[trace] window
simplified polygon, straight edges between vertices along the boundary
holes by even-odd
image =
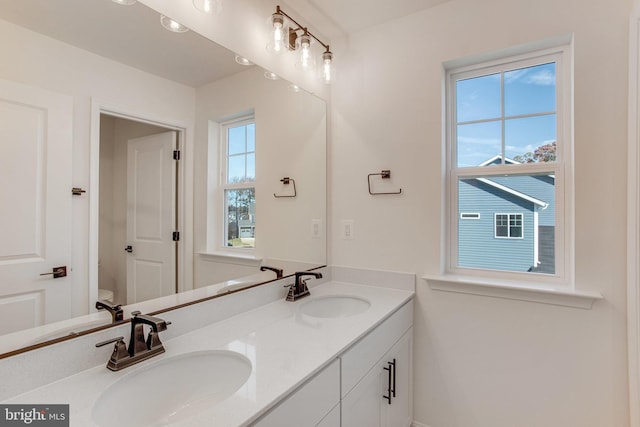
[[[222,184],[224,201],[223,226],[223,246],[233,248],[255,248],[255,183],[256,179],[255,156],[255,122],[253,118],[246,118],[242,120],[226,123],[221,126],[223,146],[223,180]]]
[[[492,61],[447,67],[447,210],[447,270],[452,273],[509,278],[528,276],[536,272],[542,280],[565,281],[571,258],[571,205],[568,191],[571,187],[571,94],[569,46],[560,46],[519,55],[497,56]]]
[[[460,218],[463,219],[480,219],[480,214],[478,213],[466,213],[462,212],[464,213],[460,213]]]
[[[495,238],[523,238],[523,214],[495,214]]]

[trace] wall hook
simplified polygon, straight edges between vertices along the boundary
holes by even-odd
[[[297,195],[296,187],[294,179],[287,177],[285,177],[280,180],[284,185],[290,185],[288,184],[293,183],[293,194],[291,195],[278,195],[274,192],[274,197],[279,198],[287,198],[296,197]]]
[[[368,184],[369,194],[373,195],[392,194],[399,194],[403,193],[401,187],[398,191],[394,192],[372,192],[371,187],[371,177],[374,176],[379,176],[383,179],[390,179],[390,170],[383,170],[379,173],[376,173],[368,174]]]

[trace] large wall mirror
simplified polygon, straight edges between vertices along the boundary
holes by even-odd
[[[127,6],[108,0],[0,0],[0,53],[4,59],[0,72],[0,170],[2,203],[0,221],[0,354],[8,354],[112,323],[111,313],[94,307],[99,299],[122,306],[125,320],[131,311],[155,312],[202,299],[217,297],[275,279],[281,269],[283,276],[326,265],[326,102],[254,65],[193,31],[171,32],[161,26],[159,13],[139,3]]]

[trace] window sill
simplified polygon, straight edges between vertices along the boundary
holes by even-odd
[[[262,263],[262,258],[258,258],[252,254],[248,254],[223,252],[197,252],[198,256],[205,261],[218,262],[248,266],[258,266]]]
[[[598,292],[578,291],[562,287],[557,287],[535,283],[518,283],[502,281],[482,279],[467,276],[451,275],[439,275],[437,276],[423,276],[424,280],[429,283],[431,289],[440,291],[460,293],[519,300],[584,309],[590,309],[595,301],[604,298]]]

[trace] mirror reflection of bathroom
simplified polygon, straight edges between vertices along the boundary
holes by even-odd
[[[178,147],[179,132],[162,126],[105,114],[100,114],[100,145],[98,267],[98,299],[124,305],[172,294],[177,291],[177,238],[174,234],[177,221],[177,160],[173,154]]]

